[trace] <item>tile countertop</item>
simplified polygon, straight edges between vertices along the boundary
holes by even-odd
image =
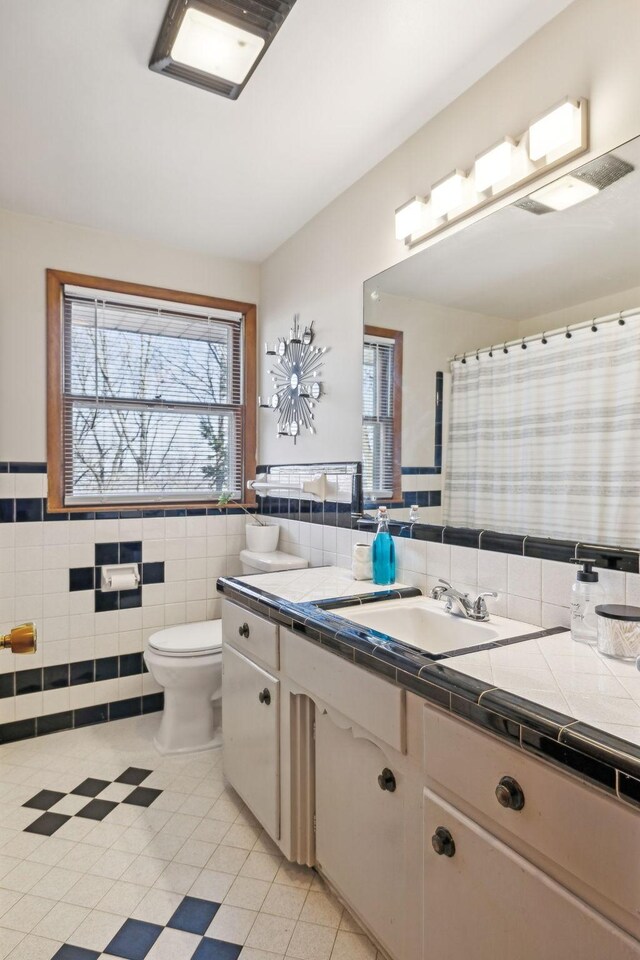
[[[384,587],[369,581],[355,581],[349,569],[334,566],[312,567],[296,570],[251,575],[233,578],[240,582],[258,587],[284,600],[297,603],[310,603],[333,598],[343,598],[392,590],[402,589],[406,586],[398,582]]]
[[[640,673],[633,664],[603,657],[593,648],[573,641],[569,632],[561,628],[536,632],[525,637],[497,642],[490,647],[451,655],[430,655],[376,631],[360,627],[340,616],[340,607],[377,600],[420,595],[421,591],[396,583],[386,587],[352,579],[351,570],[335,567],[319,567],[218,580],[218,591],[227,598],[269,618],[342,657],[379,674],[519,748],[535,754],[602,789],[622,801],[640,807]]]

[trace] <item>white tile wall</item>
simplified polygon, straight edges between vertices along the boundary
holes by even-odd
[[[231,515],[84,521],[29,522],[0,524],[0,633],[5,633],[21,621],[34,620],[38,627],[39,649],[34,656],[16,656],[8,652],[0,653],[0,673],[142,651],[146,640],[153,631],[175,624],[219,617],[221,603],[215,587],[218,576],[240,574],[239,552],[244,546],[244,516]],[[165,562],[165,583],[142,586],[142,608],[95,613],[93,591],[69,592],[69,568],[95,566],[95,543],[142,540],[144,562]],[[139,695],[157,690],[150,676],[145,675],[0,700],[0,723]],[[46,476],[42,474],[0,474],[0,498],[42,497],[46,495]]]
[[[395,538],[398,580],[429,592],[442,576],[459,588],[474,592],[495,591],[498,595],[497,599],[487,598],[487,605],[491,612],[545,627],[569,626],[570,589],[576,578],[576,569],[574,565],[443,544]],[[350,567],[352,546],[358,542],[371,542],[373,534],[339,528],[324,540],[326,527],[293,520],[279,520],[281,531],[279,550],[307,558],[313,567],[327,563]],[[640,575],[608,571],[599,571],[608,602],[640,605]],[[323,544],[322,550],[313,548],[321,540]]]

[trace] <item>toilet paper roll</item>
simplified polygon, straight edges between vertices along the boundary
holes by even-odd
[[[131,571],[117,571],[110,575],[110,581],[111,579],[110,589],[114,591],[118,590],[128,590],[137,589],[138,583],[134,571],[130,570]]]
[[[367,544],[356,544],[353,549],[352,566],[352,575],[355,580],[372,580],[372,574],[371,546]]]

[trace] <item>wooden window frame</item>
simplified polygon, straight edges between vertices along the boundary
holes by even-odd
[[[393,492],[390,498],[379,498],[379,503],[402,501],[402,484],[401,461],[402,437],[402,379],[403,357],[403,332],[398,330],[368,325],[364,325],[364,336],[378,337],[394,341],[393,424],[393,475],[392,486]]]
[[[109,504],[98,501],[93,505],[66,505],[64,501],[63,412],[63,291],[65,285],[85,287],[127,295],[144,297],[207,308],[241,313],[243,317],[243,472],[244,480],[255,476],[257,455],[256,428],[257,356],[257,309],[255,304],[81,274],[46,269],[47,338],[47,445],[48,511],[69,513],[90,511],[94,509],[119,511],[153,509],[196,509],[215,505],[217,500],[157,503],[151,499],[147,502]],[[255,495],[244,490],[242,503],[233,502],[230,507],[238,506],[255,507]]]

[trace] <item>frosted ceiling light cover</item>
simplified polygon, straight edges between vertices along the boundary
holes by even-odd
[[[450,175],[432,188],[431,197],[431,206],[434,217],[441,217],[449,213],[462,205],[464,200],[464,188],[467,181],[465,176],[461,171],[456,171]]]
[[[478,157],[475,162],[474,173],[475,187],[478,192],[483,192],[508,179],[512,173],[513,154],[515,146],[514,142],[509,138],[505,138],[504,140]]]
[[[580,111],[578,105],[571,101],[566,101],[529,126],[529,155],[531,160],[536,161],[571,143],[576,136],[580,120]]]
[[[575,205],[599,193],[598,188],[584,181],[570,175],[561,178],[553,183],[534,192],[530,195],[530,199],[542,204],[550,209],[560,211]]]
[[[420,229],[426,205],[424,200],[418,197],[414,197],[409,201],[396,210],[395,215],[396,235],[396,239],[402,240],[416,232]]]
[[[215,76],[221,77],[234,83],[242,83],[264,47],[264,39],[240,28],[194,8],[189,8],[186,12],[171,52],[172,59],[179,62]]]

